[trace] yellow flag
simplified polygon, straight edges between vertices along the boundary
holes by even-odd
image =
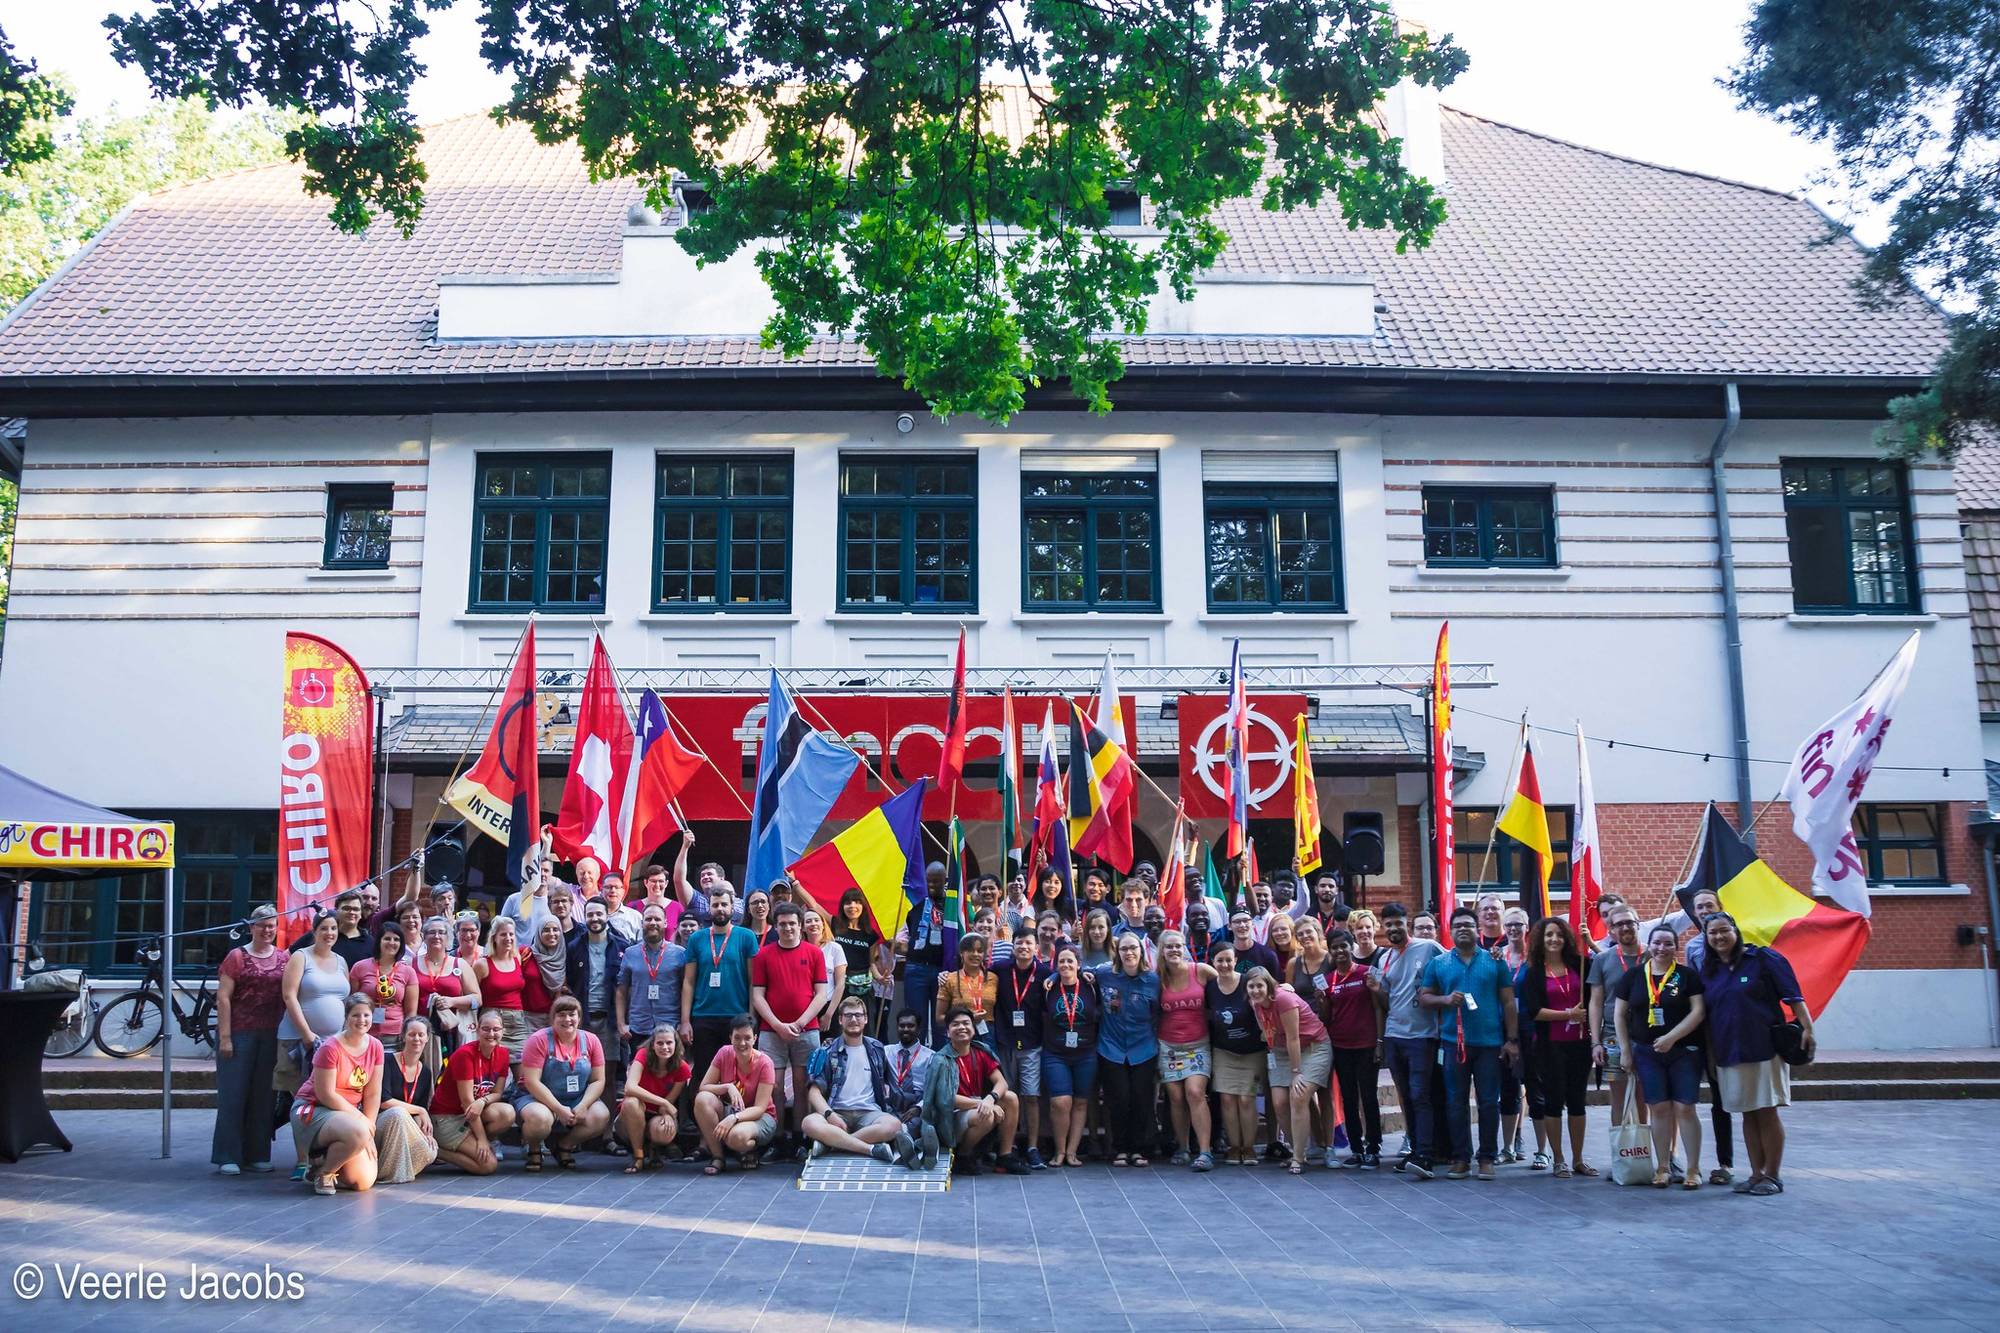
[[[1322,865],[1320,843],[1321,819],[1308,744],[1306,715],[1302,713],[1297,718],[1294,760],[1294,804],[1295,844],[1301,874],[1311,873]]]

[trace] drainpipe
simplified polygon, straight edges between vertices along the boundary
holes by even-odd
[[[1711,448],[1709,459],[1722,584],[1726,647],[1726,662],[1729,681],[1739,828],[1745,841],[1754,848],[1753,813],[1754,802],[1749,763],[1749,738],[1740,614],[1724,458],[1742,419],[1737,385],[1732,381],[1724,386],[1726,410],[1723,424]]]

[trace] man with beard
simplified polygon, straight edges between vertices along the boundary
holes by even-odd
[[[634,942],[611,927],[606,898],[598,898],[584,904],[583,932],[568,947],[567,976],[569,989],[583,1004],[583,1027],[598,1037],[607,1056],[609,1087],[622,1088],[623,1055],[616,1005],[624,956]]]
[[[837,1151],[868,1156],[880,1162],[910,1164],[915,1155],[915,1143],[896,1111],[896,1094],[891,1082],[886,1054],[880,1043],[865,1035],[868,1017],[866,1002],[857,995],[843,999],[839,1011],[840,1039],[818,1049],[809,1062],[810,1083],[805,1093],[808,1112],[801,1123],[804,1136],[816,1145],[814,1152]]]
[[[642,939],[625,950],[615,994],[618,1034],[625,1043],[628,1059],[645,1047],[656,1027],[663,1024],[678,1027],[687,953],[667,938],[664,911],[650,905],[643,914]]]

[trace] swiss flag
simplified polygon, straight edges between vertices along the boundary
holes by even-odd
[[[552,850],[559,858],[572,861],[587,855],[596,858],[604,869],[624,869],[624,849],[620,835],[624,793],[634,747],[634,735],[609,658],[600,637],[594,640],[592,657],[584,685],[569,770],[552,839]]]

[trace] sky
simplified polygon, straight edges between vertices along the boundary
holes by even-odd
[[[1751,0],[1687,0],[1671,5],[1579,0],[1400,0],[1399,13],[1454,36],[1471,55],[1471,68],[1443,94],[1447,105],[1534,131],[1631,157],[1808,195],[1839,212],[1840,191],[1814,184],[1831,162],[1829,155],[1764,118],[1739,109],[1717,82],[1741,56],[1741,34]],[[70,76],[86,113],[147,101],[144,80],[112,61],[101,20],[115,0],[0,0],[0,24],[18,52]],[[477,4],[461,0],[449,11],[428,17],[433,29],[418,51],[431,72],[415,89],[419,119],[431,121],[482,109],[502,100],[506,85],[478,59]],[[1872,239],[1870,218],[1857,218],[1863,239]],[[141,7],[140,0],[122,0],[124,11]]]

